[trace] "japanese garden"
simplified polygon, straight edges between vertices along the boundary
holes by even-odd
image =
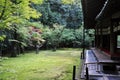
[[[120,6],[120,0],[62,0],[0,0],[0,80],[120,80]]]
[[[79,69],[81,64],[80,63],[80,54],[82,50],[83,45],[90,46],[90,42],[94,39],[94,37],[90,38],[89,34],[94,34],[93,30],[86,31],[86,36],[85,44],[83,44],[83,18],[81,5],[81,1],[79,0],[26,0],[0,0],[0,80],[72,80],[73,67],[74,65]]]

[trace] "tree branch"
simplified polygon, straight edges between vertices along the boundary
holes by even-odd
[[[0,16],[0,21],[3,17],[6,9],[7,0],[5,0],[3,9]]]

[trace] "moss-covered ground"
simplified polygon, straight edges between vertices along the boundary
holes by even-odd
[[[78,67],[80,64],[80,49],[72,49],[69,48],[65,49],[60,49],[56,51],[46,50],[40,50],[39,54],[35,54],[35,52],[34,51],[28,52],[23,55],[19,55],[18,57],[12,58],[4,58],[0,59],[0,80],[72,80],[72,77],[73,65],[76,65],[78,69]]]

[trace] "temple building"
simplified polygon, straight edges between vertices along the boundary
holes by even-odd
[[[83,70],[81,74],[81,77],[87,80],[120,80],[120,0],[81,0],[82,4],[83,13],[84,19],[84,28],[89,30],[90,29],[94,29],[95,31],[95,44],[94,48],[90,48],[89,50],[86,49],[84,53],[84,60]]]

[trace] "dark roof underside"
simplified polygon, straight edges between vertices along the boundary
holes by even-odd
[[[82,5],[84,20],[84,27],[87,28],[94,28],[95,26],[95,19],[98,14],[101,10],[106,0],[80,0],[82,1]]]
[[[120,11],[120,0],[107,0],[100,13],[97,15],[96,20],[100,20],[103,19],[110,17],[114,14]]]

